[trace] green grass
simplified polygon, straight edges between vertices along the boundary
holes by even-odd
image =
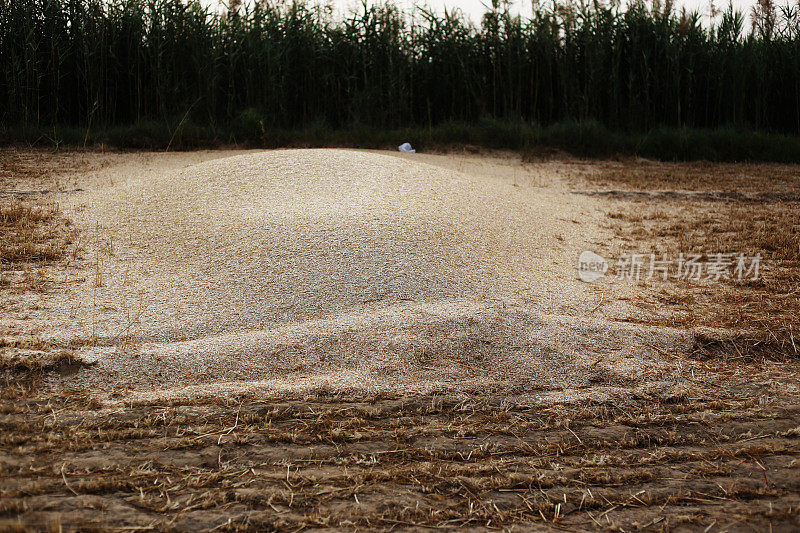
[[[191,121],[175,120],[172,124],[147,121],[127,126],[95,127],[90,130],[74,127],[0,129],[0,144],[21,143],[59,148],[63,147],[98,146],[121,149],[182,150],[236,146],[246,148],[317,147],[350,147],[396,149],[399,144],[407,141],[420,151],[456,149],[468,145],[492,149],[518,150],[527,159],[546,157],[556,149],[578,156],[608,158],[620,156],[637,156],[670,161],[692,160],[800,163],[800,137],[730,128],[704,129],[678,128],[659,128],[641,134],[611,130],[595,121],[569,121],[543,126],[523,122],[485,118],[473,123],[451,121],[428,127],[385,129],[357,124],[346,128],[334,128],[320,121],[292,129],[265,128],[253,111],[224,126],[199,125]]]
[[[298,2],[252,2],[229,13],[213,13],[196,0],[0,0],[0,127],[6,140],[30,139],[75,144],[103,141],[118,146],[171,147],[236,142],[272,146],[355,142],[380,144],[402,131],[420,142],[465,142],[517,148],[540,142],[588,154],[639,152],[673,158],[793,158],[791,139],[743,131],[760,131],[791,136],[800,134],[800,9],[779,9],[765,0],[754,31],[746,31],[744,16],[731,8],[704,25],[699,15],[633,2],[623,7],[602,7],[599,3],[542,4],[528,17],[513,16],[502,2],[495,2],[476,27],[467,23],[457,10],[441,16],[419,8],[406,14],[390,3],[362,6],[344,19],[335,19],[327,10]]]

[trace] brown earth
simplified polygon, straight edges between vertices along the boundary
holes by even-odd
[[[794,399],[762,386],[748,385],[721,394],[694,390],[681,397],[652,396],[621,404],[520,405],[511,398],[446,397],[268,400],[245,398],[233,403],[139,404],[104,410],[81,397],[4,400],[2,419],[3,436],[1,524],[10,529],[161,529],[187,530],[412,529],[594,530],[711,531],[796,531],[800,504],[800,408]]]

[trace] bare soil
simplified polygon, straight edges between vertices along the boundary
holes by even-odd
[[[187,531],[292,530],[390,530],[745,531],[796,531],[800,524],[800,371],[795,349],[798,265],[796,256],[798,171],[796,167],[561,160],[524,163],[511,154],[419,154],[424,161],[460,171],[490,174],[520,187],[595,196],[612,239],[596,243],[595,251],[611,256],[626,250],[670,252],[724,246],[763,252],[769,268],[760,284],[710,284],[673,283],[636,285],[630,303],[643,312],[630,323],[676,327],[706,332],[686,354],[662,354],[679,372],[681,380],[651,383],[630,393],[586,399],[489,394],[365,395],[328,394],[269,396],[245,394],[182,400],[114,398],[100,401],[96,390],[76,390],[54,394],[42,386],[54,376],[84,372],[79,363],[41,340],[41,320],[35,320],[40,297],[65,288],[59,275],[79,254],[80,239],[65,239],[66,223],[57,208],[58,192],[94,186],[98,169],[107,164],[131,173],[143,168],[175,168],[187,162],[219,157],[221,153],[167,154],[58,153],[5,149],[0,155],[1,205],[10,212],[38,213],[46,201],[48,215],[22,217],[40,247],[66,252],[47,256],[22,253],[0,263],[7,283],[0,285],[0,309],[15,317],[16,330],[3,330],[0,417],[0,529],[12,531],[172,530]],[[1,244],[19,251],[19,240],[4,230]],[[605,305],[603,285],[597,285],[598,309]],[[752,231],[734,222],[752,219]]]

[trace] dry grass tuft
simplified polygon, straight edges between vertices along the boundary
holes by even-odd
[[[773,330],[755,331],[747,333],[721,334],[713,334],[705,332],[695,332],[695,351],[694,355],[703,358],[720,358],[728,360],[739,359],[756,361],[775,360],[781,360],[800,357],[800,338],[795,338],[793,330]]]
[[[75,234],[68,219],[62,216],[59,206],[56,202],[27,201],[18,200],[0,205],[0,268],[7,269],[11,264],[59,261],[65,257],[70,246],[74,241]]]
[[[15,377],[17,379],[36,380],[47,373],[56,372],[64,375],[71,374],[88,365],[76,355],[74,351],[55,347],[38,337],[16,338],[2,337],[0,341],[0,373]]]
[[[47,199],[47,194],[63,189],[64,185],[57,177],[58,171],[76,168],[80,166],[73,154],[56,154],[41,152],[27,153],[5,148],[0,153],[0,309],[11,322],[0,322],[0,377],[4,377],[9,391],[23,392],[48,372],[71,373],[82,365],[72,351],[53,346],[41,339],[26,321],[27,314],[38,309],[25,293],[49,291],[52,283],[51,269],[56,263],[61,263],[80,252],[75,242],[77,232],[69,219],[64,216],[58,203]]]

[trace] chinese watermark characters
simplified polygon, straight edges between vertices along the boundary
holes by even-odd
[[[676,258],[670,258],[666,254],[659,256],[655,254],[632,254],[623,256],[612,262],[593,252],[585,251],[579,255],[577,267],[579,279],[588,282],[593,282],[607,275],[615,279],[628,281],[661,280],[713,281],[728,280],[757,280],[760,275],[762,257],[760,253],[752,257],[741,253],[681,254]]]

